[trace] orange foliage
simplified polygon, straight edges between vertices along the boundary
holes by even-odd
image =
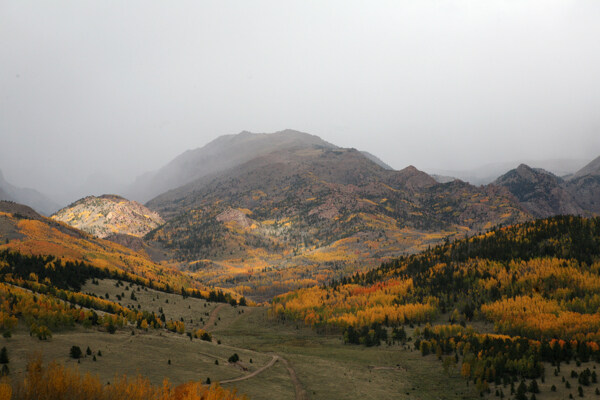
[[[55,399],[88,400],[232,400],[245,399],[245,396],[239,397],[235,391],[230,391],[222,388],[217,384],[207,386],[197,382],[191,382],[172,388],[167,379],[162,386],[154,386],[147,379],[140,376],[132,379],[125,376],[116,379],[116,382],[110,385],[102,385],[98,378],[89,374],[82,375],[76,370],[67,368],[53,362],[45,368],[39,358],[29,362],[27,369],[27,373],[23,380],[10,386],[7,382],[0,384],[0,398],[8,400],[12,398],[22,400]]]

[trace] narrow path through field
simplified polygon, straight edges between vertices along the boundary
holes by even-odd
[[[217,321],[219,311],[227,304],[222,303],[215,307],[211,312],[209,318],[205,324],[203,328],[204,330],[208,330],[209,328],[214,327],[214,323]]]
[[[274,365],[279,359],[285,365],[295,389],[296,400],[308,400],[308,396],[296,374],[290,362],[284,358],[276,354],[274,354],[269,362],[264,366],[247,375],[232,379],[220,381],[220,384],[224,384],[236,382],[252,378]],[[225,304],[221,304],[213,309],[207,322],[203,328],[207,331],[209,327],[213,326],[218,316],[219,311],[225,306]],[[248,350],[246,349],[237,348],[240,350]]]
[[[308,396],[297,376],[290,362],[283,358],[280,358],[284,364],[287,370],[294,385],[296,394],[296,400],[308,400]]]
[[[273,355],[272,359],[264,366],[247,375],[240,377],[232,379],[220,381],[220,384],[229,383],[245,380],[253,377],[257,375],[267,369],[273,366],[278,359],[280,359],[278,355]]]

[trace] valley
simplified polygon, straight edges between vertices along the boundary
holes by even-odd
[[[158,311],[161,307],[168,317],[183,317],[188,327],[189,317],[195,321],[189,328],[203,327],[213,335],[213,341],[209,342],[163,331],[146,331],[131,327],[118,329],[114,335],[92,329],[79,328],[55,333],[49,342],[30,337],[27,331],[19,327],[3,345],[7,347],[10,359],[11,374],[16,377],[22,376],[28,356],[40,351],[45,360],[57,360],[65,365],[100,376],[101,382],[114,382],[116,376],[142,374],[159,386],[165,377],[176,385],[191,381],[205,381],[220,382],[224,388],[236,388],[239,394],[245,394],[251,399],[318,399],[391,398],[454,399],[471,398],[473,392],[458,375],[450,379],[445,376],[440,363],[434,359],[422,357],[418,351],[405,350],[399,345],[377,348],[366,348],[344,345],[338,333],[322,334],[295,322],[278,323],[270,318],[265,307],[232,307],[150,290],[139,292],[132,286],[139,301],[132,301],[125,295],[122,305],[140,304],[142,309]],[[104,280],[97,285],[88,284],[81,290],[115,298],[125,287],[115,287],[116,280]],[[75,345],[85,350],[88,346],[96,357],[96,362],[88,355],[78,362],[69,357],[69,349]],[[234,365],[226,361],[234,353],[239,355],[240,361]],[[206,313],[215,316],[216,321],[206,326],[200,318],[209,323]],[[437,372],[424,380],[423,373],[432,370]],[[252,376],[246,380],[227,383],[227,381]],[[291,377],[288,367],[292,369],[295,379]],[[430,384],[438,379],[439,385]]]
[[[126,392],[172,400],[209,393],[219,399],[338,399],[375,398],[438,399],[507,398],[521,400],[595,396],[600,389],[595,371],[600,362],[600,265],[600,222],[596,216],[598,160],[565,178],[521,164],[485,187],[450,179],[442,184],[413,166],[395,172],[375,157],[357,150],[341,148],[310,135],[290,130],[271,134],[228,135],[182,156],[136,183],[139,193],[150,193],[162,184],[164,191],[142,205],[117,195],[87,196],[47,218],[26,205],[0,200],[0,332],[9,362],[1,368],[0,391],[12,391],[20,400],[33,380],[47,386],[52,379],[74,382],[59,389],[65,393],[93,388],[114,399]],[[45,375],[31,376],[35,364]]]

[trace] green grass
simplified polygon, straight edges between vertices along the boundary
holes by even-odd
[[[28,355],[40,351],[46,361],[53,360],[99,376],[103,382],[114,381],[115,376],[141,374],[148,377],[153,383],[160,384],[166,377],[176,384],[192,380],[204,381],[209,377],[214,382],[244,376],[267,364],[275,354],[285,359],[295,372],[303,390],[309,399],[458,399],[478,397],[472,385],[468,387],[463,379],[456,374],[450,378],[443,372],[441,363],[434,356],[422,357],[419,352],[404,349],[400,346],[382,346],[370,348],[359,346],[344,345],[339,334],[321,335],[308,328],[293,322],[282,323],[268,318],[266,308],[236,307],[225,305],[220,308],[216,322],[207,328],[214,334],[212,343],[161,330],[144,331],[129,327],[119,330],[113,335],[98,330],[79,327],[73,330],[55,333],[50,341],[40,341],[31,337],[23,326],[9,339],[0,339],[9,350],[11,375],[19,376],[23,373]],[[82,291],[103,294],[108,293],[111,300],[116,300],[116,294],[126,294],[120,304],[157,312],[161,306],[167,317],[174,319],[184,318],[187,331],[203,327],[210,313],[219,305],[201,300],[147,290],[134,288],[137,301],[130,300],[131,288],[115,287],[115,281],[106,280],[97,285],[87,284]],[[296,390],[284,361],[280,360],[271,367],[248,380],[223,384],[226,388],[236,388],[251,399],[294,399]],[[101,349],[103,356],[94,361],[89,355],[78,362],[69,358],[69,348],[74,345],[80,346],[84,353],[88,345],[95,355]],[[228,364],[227,359],[236,352],[242,361],[236,365]]]

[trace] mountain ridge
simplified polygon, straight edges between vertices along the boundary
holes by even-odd
[[[327,148],[337,148],[317,136],[293,130],[289,129],[269,134],[244,131],[234,135],[224,135],[217,138],[202,147],[184,152],[175,158],[159,170],[145,174],[139,177],[127,191],[126,197],[145,202],[160,194],[184,185],[208,175],[232,168],[259,156],[284,148],[321,146]]]

